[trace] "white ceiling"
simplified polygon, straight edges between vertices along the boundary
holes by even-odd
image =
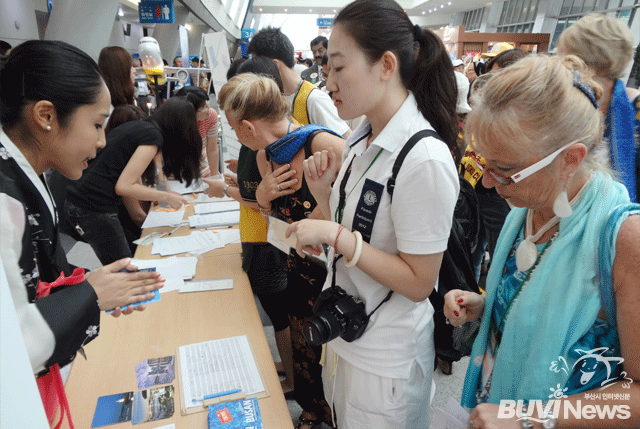
[[[251,10],[253,14],[267,13],[318,14],[327,15],[334,14],[352,1],[349,0],[254,0]],[[447,22],[451,15],[458,12],[472,10],[492,4],[486,0],[398,0],[398,2],[406,11],[409,16],[422,16],[428,19],[432,17],[434,22],[442,22],[442,17],[447,17]]]
[[[487,0],[397,0],[400,5],[404,7],[408,15],[419,19],[420,25],[427,27],[445,25],[449,23],[453,14],[459,12],[472,10],[491,5]],[[254,0],[250,13],[255,15],[266,14],[294,14],[333,15],[352,1],[349,0]],[[139,23],[137,6],[138,0],[121,0],[120,7],[123,14],[122,19],[128,22]],[[203,24],[194,14],[189,14],[188,23],[195,25]],[[180,1],[176,0],[173,5],[176,11],[184,9]],[[153,23],[144,25],[152,27]]]

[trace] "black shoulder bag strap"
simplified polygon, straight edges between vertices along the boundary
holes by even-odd
[[[412,148],[422,139],[428,137],[433,137],[442,141],[441,138],[435,130],[421,130],[414,134],[404,145],[394,163],[392,170],[392,174],[387,183],[387,190],[392,200],[397,176],[404,160]]]

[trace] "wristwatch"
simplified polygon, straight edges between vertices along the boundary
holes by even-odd
[[[227,192],[231,185],[230,184],[226,184],[223,189],[223,193],[225,197],[229,197],[229,196]]]

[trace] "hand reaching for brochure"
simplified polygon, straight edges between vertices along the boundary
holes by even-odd
[[[113,314],[116,318],[121,314],[131,314],[133,310],[132,304],[153,298],[155,290],[163,287],[165,279],[159,273],[152,271],[126,272],[118,272],[123,270],[134,271],[138,268],[130,263],[130,258],[124,258],[86,274],[86,279],[94,289],[98,298],[100,310],[108,310],[115,309]],[[144,310],[145,306],[141,305],[136,309],[140,311]]]
[[[228,169],[233,173],[237,174],[238,162],[238,160],[236,159],[230,159],[224,161]]]
[[[287,229],[285,234],[287,238],[295,233],[297,241],[296,248],[298,255],[304,258],[306,252],[313,255],[319,255],[321,250],[320,245],[324,243],[330,244],[334,244],[337,232],[340,225],[334,222],[322,220],[309,219],[305,219],[300,221],[292,223]]]
[[[224,181],[210,178],[203,178],[202,180],[210,186],[203,192],[208,196],[220,198],[224,197],[223,189],[226,185]]]
[[[237,174],[233,173],[224,173],[223,175],[225,183],[230,185],[233,187],[238,187]]]
[[[314,196],[320,196],[330,193],[332,183],[335,182],[340,166],[335,153],[331,147],[329,150],[324,150],[320,152],[316,152],[310,157],[303,161],[303,170],[308,187]]]
[[[182,194],[174,191],[167,191],[166,194],[167,194],[163,201],[165,201],[172,208],[176,210],[180,209],[184,205],[188,203]]]

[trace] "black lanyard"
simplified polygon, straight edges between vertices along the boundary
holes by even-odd
[[[341,224],[346,203],[346,185],[350,176],[353,162],[356,157],[354,154],[346,170],[339,187],[339,202],[335,213],[336,221]],[[334,256],[332,264],[332,287],[336,286],[336,266],[337,260],[344,256],[341,254],[337,255],[337,249],[334,249]],[[377,311],[383,303],[387,302],[391,297],[394,291],[390,290],[384,300],[378,304],[378,306],[366,317],[371,317],[375,311]],[[361,177],[362,178],[368,171],[375,162],[383,149],[380,150]],[[352,146],[359,142],[364,138],[368,138],[372,131],[370,131],[355,142]]]

